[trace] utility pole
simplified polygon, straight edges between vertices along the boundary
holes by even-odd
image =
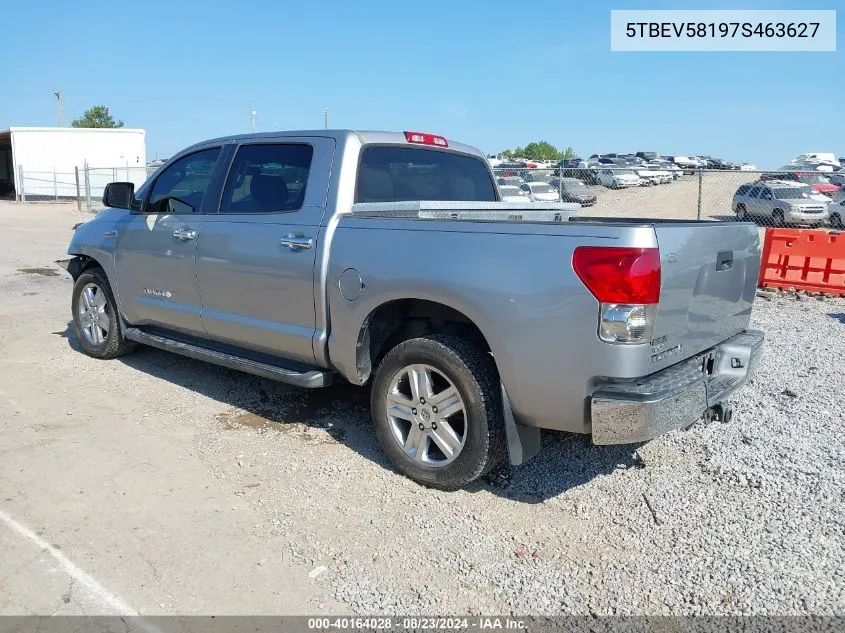
[[[64,116],[63,97],[62,93],[59,89],[55,89],[54,94],[57,99],[57,114],[59,125],[59,127],[64,127]]]
[[[255,133],[256,129],[256,114],[257,114],[255,109],[250,103],[249,110],[250,108],[250,112],[251,128],[253,133]]]
[[[328,129],[328,116],[329,110],[327,105],[326,105],[323,110],[324,122],[324,129]]]

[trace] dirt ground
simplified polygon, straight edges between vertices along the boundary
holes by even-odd
[[[147,349],[126,362],[99,363],[79,353],[69,329],[71,279],[54,261],[62,257],[74,223],[89,218],[69,205],[0,204],[0,287],[9,299],[0,309],[0,501],[0,536],[0,614],[115,613],[124,607],[144,613],[313,613],[322,608],[343,613],[349,610],[319,595],[318,581],[308,578],[312,567],[296,561],[268,533],[266,515],[249,498],[256,475],[248,469],[223,481],[211,473],[197,446],[198,422],[220,434],[258,432],[227,416],[227,392],[247,387],[243,379],[232,381],[225,372]],[[31,536],[35,535],[67,558],[68,566],[44,550]],[[216,388],[191,387],[192,373],[202,381],[215,380]],[[95,580],[90,586],[74,576],[78,568]]]

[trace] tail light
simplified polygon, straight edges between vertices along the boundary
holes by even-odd
[[[425,133],[405,131],[404,134],[407,142],[417,144],[432,145],[442,147],[448,147],[448,142],[444,137],[436,135]]]
[[[626,344],[644,343],[650,340],[656,314],[656,305],[659,301],[661,277],[659,252],[657,248],[589,247],[576,247],[573,256],[573,269],[580,280],[600,303],[599,337],[606,342]]]

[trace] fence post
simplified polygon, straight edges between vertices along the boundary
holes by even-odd
[[[85,188],[86,204],[86,208],[87,212],[91,213],[91,197],[90,180],[90,176],[89,167],[86,159],[84,163],[84,180]]]
[[[20,190],[18,193],[21,201],[24,202],[26,201],[25,190],[25,177],[23,168],[22,164],[19,164],[18,167]]]
[[[78,166],[74,166],[75,173],[76,195],[77,209],[80,213],[82,209],[81,205],[82,201],[80,187],[79,171]]]
[[[697,213],[697,219],[699,220],[701,219],[702,197],[702,178],[703,170],[699,167],[698,174],[698,190]]]
[[[562,161],[558,165],[558,171],[557,169],[558,174],[559,196],[559,201],[563,203],[562,194],[562,188],[563,172]]]
[[[57,178],[55,166],[54,166],[53,170],[54,200],[55,202],[59,202],[58,201]]]

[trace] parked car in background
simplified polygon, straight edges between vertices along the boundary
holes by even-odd
[[[641,186],[650,186],[662,184],[663,180],[658,174],[644,168],[640,168],[632,170],[637,174],[641,180]]]
[[[598,175],[599,171],[605,166],[593,160],[582,160],[573,168],[568,168],[558,169],[554,172],[556,176],[574,178],[584,181],[587,185],[595,185],[599,184]]]
[[[502,202],[515,202],[522,203],[527,201],[528,199],[527,193],[521,190],[519,185],[499,185],[499,190]]]
[[[526,181],[520,176],[498,176],[497,179],[497,184],[501,186],[503,185],[507,186],[508,185],[518,186]]]
[[[810,152],[808,153],[799,154],[789,162],[793,164],[815,162],[821,162],[835,164],[838,162],[834,152]]]
[[[692,174],[699,166],[699,162],[691,157],[687,156],[669,156],[667,158],[676,164],[686,174]]]
[[[739,170],[742,171],[757,171],[757,169],[756,165],[751,164],[747,163],[740,163],[739,166]]]
[[[640,166],[636,170],[641,178],[646,178],[655,179],[658,184],[666,184],[672,182],[673,178],[672,173],[655,165],[645,164]]]
[[[647,162],[655,160],[659,158],[659,155],[655,152],[636,152],[635,156]]]
[[[782,171],[780,172],[763,174],[760,179],[762,181],[775,180],[787,180],[801,183],[810,186],[819,193],[832,197],[839,187],[831,182],[826,175],[816,172],[802,172]]]
[[[842,199],[829,205],[829,221],[831,226],[837,229],[841,229],[845,228],[845,224],[842,223],[845,219],[845,199]]]
[[[523,177],[526,182],[548,182],[554,175],[554,170],[543,167],[526,171]]]
[[[740,220],[761,219],[767,224],[772,224],[776,226],[797,225],[820,226],[828,221],[830,201],[815,193],[809,185],[787,180],[770,180],[746,184],[739,187],[734,196],[732,207]]]
[[[668,171],[671,175],[673,180],[677,180],[683,173],[681,169],[675,164],[665,160],[659,159],[648,161],[647,166],[651,169],[653,168]]]
[[[601,185],[609,188],[616,189],[634,186],[641,186],[642,180],[634,170],[630,169],[604,169],[599,172],[599,181]]]
[[[572,157],[574,158],[564,159],[559,161],[557,166],[560,168],[577,168],[583,159],[579,157]]]
[[[560,198],[557,190],[553,188],[546,182],[526,182],[519,186],[522,191],[525,192],[531,202],[559,202]]]
[[[845,185],[845,171],[841,171],[836,173],[828,174],[827,173],[825,177],[833,184],[841,188]]]
[[[584,206],[591,206],[596,203],[597,199],[595,192],[588,187],[583,181],[576,178],[565,178],[559,179],[555,179],[549,182],[549,185],[561,193],[561,200],[564,202],[574,202]]]
[[[715,158],[708,158],[706,161],[706,169],[724,170],[728,170],[732,169],[732,164],[727,161],[721,159]]]

